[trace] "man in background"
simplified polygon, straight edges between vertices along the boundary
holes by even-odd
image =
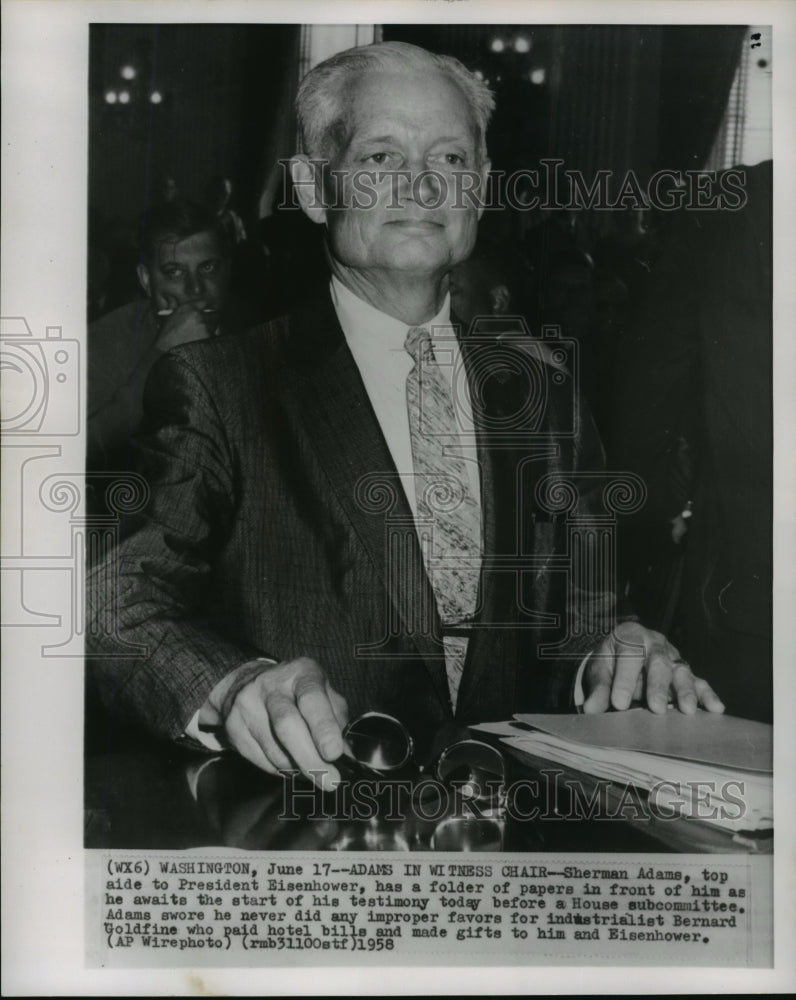
[[[141,423],[143,387],[154,362],[173,347],[215,336],[229,325],[224,312],[230,278],[229,246],[212,212],[184,201],[170,201],[148,211],[142,221],[142,243],[137,275],[144,295],[97,320],[89,326],[88,377],[88,431],[87,464],[88,471],[119,471],[130,467],[130,439]]]

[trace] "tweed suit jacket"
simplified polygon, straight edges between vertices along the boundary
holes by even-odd
[[[405,493],[327,291],[294,314],[238,336],[185,345],[162,358],[150,375],[145,397],[145,422],[138,444],[139,467],[151,485],[151,500],[142,521],[127,526],[127,537],[90,576],[87,650],[98,689],[120,718],[165,736],[178,737],[214,685],[233,668],[258,655],[283,661],[305,654],[317,659],[354,714],[373,709],[395,714],[416,730],[436,727],[452,718],[437,611]],[[470,381],[481,479],[484,547],[479,621],[471,637],[456,710],[457,722],[499,718],[518,710],[569,708],[573,676],[583,656],[611,623],[615,599],[609,589],[585,592],[568,569],[572,517],[591,518],[600,486],[594,475],[602,466],[602,449],[587,413],[573,406],[573,378],[527,335],[507,339],[504,330],[460,341]],[[556,495],[555,483],[568,484],[566,512],[539,503],[540,490]]]

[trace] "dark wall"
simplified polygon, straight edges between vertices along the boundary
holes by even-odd
[[[211,175],[221,173],[231,177],[236,188],[235,207],[247,218],[253,218],[264,170],[263,153],[266,139],[277,112],[284,75],[296,64],[299,28],[291,25],[106,25],[92,25],[90,41],[90,73],[89,204],[108,218],[136,216],[155,189],[164,172],[174,176],[181,196],[200,198]],[[127,89],[131,99],[127,105],[105,103],[106,91]],[[130,64],[138,70],[134,81],[124,81],[119,74],[122,66]],[[155,89],[164,99],[154,106],[148,98]]]
[[[470,69],[481,71],[496,92],[498,106],[488,136],[493,165],[508,169],[531,165],[541,156],[563,158],[568,167],[592,174],[599,169],[609,169],[619,178],[630,168],[644,181],[654,169],[698,169],[704,165],[722,116],[738,60],[744,27],[733,26],[593,25],[495,25],[383,25],[383,38],[406,41],[461,59]],[[545,70],[544,81],[534,84],[529,77],[535,68]],[[528,42],[527,51],[518,52],[513,44],[520,37]],[[499,53],[492,49],[496,40],[502,45]]]

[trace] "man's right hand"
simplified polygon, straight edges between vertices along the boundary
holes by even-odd
[[[327,791],[341,779],[338,770],[330,763],[342,755],[344,748],[342,732],[348,720],[348,709],[344,698],[332,688],[321,667],[307,656],[277,664],[261,660],[244,664],[215,687],[208,698],[210,705],[219,713],[229,742],[242,756],[269,773],[298,769]]]
[[[199,340],[208,339],[212,336],[218,324],[218,312],[204,312],[198,303],[190,302],[175,306],[169,315],[162,317],[162,324],[156,342],[156,346],[160,351],[165,352],[177,346]]]

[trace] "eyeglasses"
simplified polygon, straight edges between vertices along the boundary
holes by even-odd
[[[346,755],[358,763],[380,774],[395,772],[405,767],[413,760],[414,742],[409,732],[399,720],[391,716],[377,712],[368,712],[351,721],[344,729],[343,738],[350,752]]]
[[[414,742],[410,733],[399,719],[379,712],[367,712],[346,725],[343,735],[348,751],[335,762],[343,778],[355,779],[363,777],[381,779],[403,775],[433,778],[447,789],[453,789],[463,802],[481,811],[499,809],[505,798],[505,762],[499,750],[488,743],[468,738],[459,740],[449,745],[426,767],[419,766],[414,759]]]

